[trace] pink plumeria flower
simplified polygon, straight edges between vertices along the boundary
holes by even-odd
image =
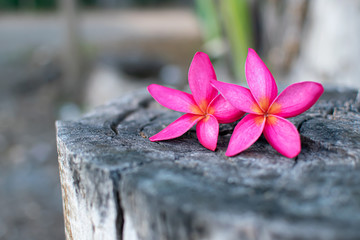
[[[282,92],[278,96],[278,90],[274,79],[271,73],[263,62],[253,49],[249,49],[245,67],[245,73],[249,89],[237,85],[215,81],[211,82],[232,105],[242,111],[249,113],[236,126],[230,140],[226,155],[233,156],[247,149],[263,134],[272,147],[280,153],[289,158],[293,158],[300,153],[301,147],[300,136],[295,126],[289,121],[285,119],[299,115],[310,108],[319,98],[324,90],[321,84],[314,82],[302,82],[293,84],[289,86]]]
[[[152,96],[157,102],[166,107],[173,110],[186,113],[157,134],[149,138],[152,141],[158,141],[172,139],[181,136],[197,123],[196,130],[197,136],[199,141],[204,147],[213,151],[216,149],[219,130],[219,123],[232,123],[245,114],[231,105],[222,95],[218,94],[218,91],[210,84],[210,80],[216,81],[216,76],[213,67],[207,54],[198,51],[195,55],[190,66],[188,76],[189,85],[192,95],[188,93],[162,86],[154,84],[148,86],[148,90]]]

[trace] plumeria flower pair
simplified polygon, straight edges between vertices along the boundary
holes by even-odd
[[[224,83],[216,80],[215,72],[207,55],[203,53],[196,53],[189,69],[189,83],[192,95],[176,90],[153,84],[148,87],[150,94],[162,105],[168,108],[186,113],[159,133],[151,137],[150,141],[160,141],[179,137],[197,123],[197,135],[200,142],[204,147],[214,151],[216,147],[219,128],[219,123],[229,123],[240,119],[244,113],[248,113],[236,126],[230,140],[226,155],[233,156],[247,149],[263,134],[272,147],[280,153],[287,157],[292,158],[298,155],[301,149],[300,136],[295,126],[285,118],[297,116],[310,108],[319,98],[324,90],[321,84],[314,82],[303,82],[292,84],[279,94],[274,78],[266,66],[254,50],[249,49],[245,67],[245,73],[249,89],[234,84]]]

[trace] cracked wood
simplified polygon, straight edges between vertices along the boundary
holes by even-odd
[[[337,92],[331,91],[325,93],[321,100],[307,112],[290,120],[297,126],[301,135],[302,151],[296,159],[288,159],[277,153],[262,137],[247,150],[235,157],[229,158],[224,155],[234,124],[221,125],[217,150],[212,152],[202,147],[197,140],[195,130],[191,130],[179,138],[161,142],[151,142],[147,139],[177,118],[179,114],[163,108],[154,102],[146,92],[138,92],[101,107],[77,121],[57,121],[57,138],[67,239],[123,239],[127,240],[164,239],[174,240],[225,239],[360,239],[360,211],[360,150],[358,146],[360,139],[360,100],[356,91]]]

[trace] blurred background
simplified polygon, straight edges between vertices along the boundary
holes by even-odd
[[[149,83],[157,83],[182,89],[187,83],[187,69],[196,51],[203,51],[209,54],[215,67],[219,80],[246,85],[244,74],[244,63],[248,47],[254,47],[270,68],[280,86],[299,81],[315,81],[323,83],[326,88],[360,88],[360,68],[358,59],[360,55],[360,0],[226,0],[55,0],[0,0],[0,239],[26,239],[31,240],[64,239],[61,193],[58,172],[54,121],[59,120],[75,119],[85,112],[112,99],[138,89],[144,89]]]

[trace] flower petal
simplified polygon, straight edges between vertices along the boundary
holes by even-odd
[[[197,52],[194,57],[190,66],[188,76],[189,86],[196,102],[201,110],[205,111],[208,105],[213,98],[218,94],[216,89],[213,88],[210,84],[210,80],[217,80],[216,75],[210,60],[207,54],[201,52]]]
[[[207,112],[212,114],[217,119],[219,123],[230,123],[235,121],[241,118],[245,113],[232,106],[229,101],[227,101],[220,93],[210,104],[208,108]]]
[[[211,81],[211,83],[223,96],[232,105],[236,108],[244,112],[260,114],[262,114],[262,112],[257,103],[253,97],[249,89],[243,87],[238,85],[216,81]]]
[[[292,158],[296,156],[300,153],[301,147],[300,136],[295,126],[289,121],[283,118],[276,116],[269,116],[267,118],[264,130],[264,135],[267,140],[273,148],[283,155],[289,158]]]
[[[151,84],[147,88],[149,92],[156,101],[163,106],[176,111],[188,113],[198,114],[202,114],[201,110],[198,107],[192,95],[191,94],[174,89],[155,84]]]
[[[265,125],[265,117],[260,115],[248,114],[239,122],[235,128],[230,140],[228,148],[226,152],[226,156],[233,156],[247,149],[260,137]]]
[[[269,113],[286,118],[293,117],[298,115],[304,112],[310,108],[317,101],[324,91],[323,87],[320,83],[312,82],[299,82],[301,83],[296,83],[289,86],[281,93],[279,95],[269,109]]]
[[[204,117],[202,116],[191,114],[185,114],[166,127],[166,128],[161,131],[148,139],[151,141],[156,141],[167,140],[171,139],[176,138],[182,135],[186,132],[199,121]]]
[[[249,49],[246,61],[245,68],[245,73],[248,85],[254,97],[262,109],[263,109],[265,112],[276,97],[278,93],[277,85],[271,73],[267,67],[257,54],[253,49]]]
[[[218,138],[219,128],[219,124],[217,120],[214,116],[210,115],[207,116],[200,121],[199,121],[196,128],[197,136],[200,143],[206,148],[213,151],[216,149]]]

